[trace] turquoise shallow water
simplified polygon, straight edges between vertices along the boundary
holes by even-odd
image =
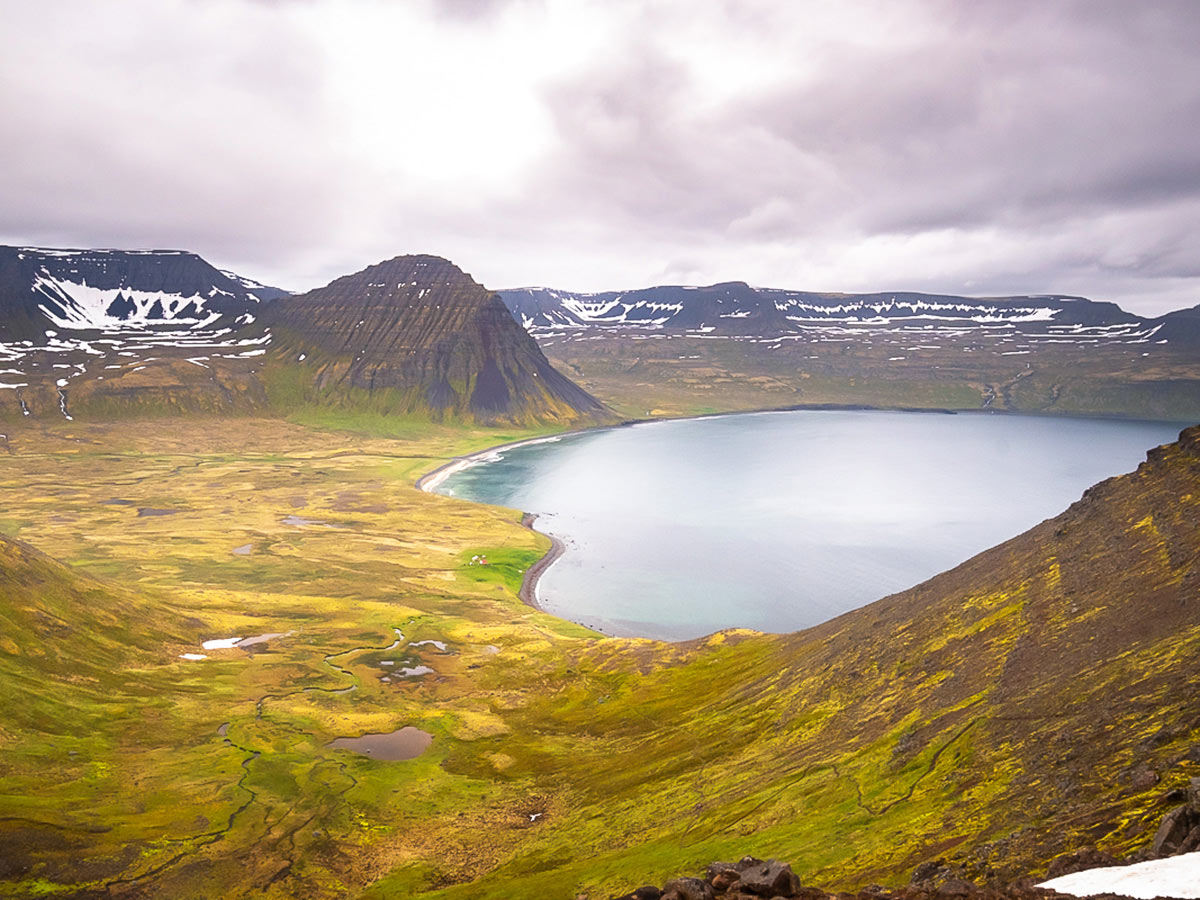
[[[617,634],[682,640],[734,625],[768,631],[791,631],[810,626],[889,594],[912,586],[1062,511],[1090,485],[1136,467],[1151,447],[1174,440],[1183,424],[971,414],[952,415],[867,411],[793,411],[658,422],[583,434],[502,451],[497,458],[452,475],[437,489],[442,493],[539,513],[537,528],[565,540],[566,554],[545,573],[537,589],[540,603],[554,614]]]

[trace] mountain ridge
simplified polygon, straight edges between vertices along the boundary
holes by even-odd
[[[742,281],[705,286],[659,286],[640,290],[586,293],[530,288],[500,291],[513,315],[527,327],[558,366],[628,417],[688,415],[719,411],[840,405],[922,409],[997,409],[1043,414],[1149,417],[1185,421],[1200,417],[1200,329],[1195,310],[1182,310],[1157,318],[1137,316],[1112,303],[1064,294],[982,297],[911,292],[823,293],[752,287]]]
[[[230,322],[287,293],[216,268],[194,252],[179,250],[79,250],[2,246],[0,250],[0,312],[15,313],[30,323],[45,321],[42,330],[112,330],[134,325],[177,323],[190,328],[210,327],[219,321]]]
[[[502,322],[499,309],[484,309],[491,293],[470,279],[438,285],[449,306],[434,316],[438,301],[393,287],[393,303],[414,303],[411,334],[378,302],[355,301],[373,324],[351,328],[367,318],[331,295],[355,283],[349,275],[299,296],[217,269],[188,251],[43,250],[0,247],[0,419],[17,422],[29,416],[287,413],[300,405],[478,422],[591,422],[744,409],[837,405],[947,409],[985,409],[1190,419],[1200,407],[1200,368],[1191,352],[1200,342],[1195,310],[1180,310],[1156,320],[1134,316],[1110,304],[1060,294],[988,299],[908,292],[861,294],[804,292],[752,287],[744,282],[585,294],[538,289],[498,292],[515,321],[531,326],[537,349]],[[329,315],[282,314],[295,296],[324,297]],[[431,345],[421,330],[456,327],[474,335]],[[481,305],[475,317],[451,317],[448,311],[468,295]],[[265,316],[288,338],[276,350]],[[366,275],[357,288],[379,293]],[[320,321],[330,334],[311,333]]]
[[[529,329],[549,329],[641,327],[666,330],[773,336],[825,325],[888,325],[910,321],[935,321],[968,325],[1049,323],[1086,329],[1122,327],[1123,332],[1149,328],[1152,321],[1125,311],[1116,304],[1072,295],[1046,294],[980,297],[909,291],[883,291],[860,293],[802,291],[752,286],[736,280],[704,286],[663,285],[633,290],[584,293],[544,288],[512,288],[499,291],[513,315]]]

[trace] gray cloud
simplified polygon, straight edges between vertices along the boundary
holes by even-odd
[[[43,34],[43,40],[26,42],[26,54],[3,61],[3,115],[16,139],[0,144],[0,165],[6,173],[0,230],[14,239],[52,243],[221,248],[234,240],[247,258],[278,251],[282,233],[288,242],[315,245],[327,237],[327,221],[338,214],[339,200],[325,177],[332,161],[327,147],[315,148],[308,136],[323,131],[328,123],[310,42],[263,16],[254,31],[227,30],[224,18],[200,16],[182,22],[178,8],[128,21],[92,4],[61,4],[50,41],[43,20],[27,11],[26,31]],[[296,220],[295,205],[284,199],[304,195],[311,215]],[[55,49],[30,52],[33,45]]]
[[[814,75],[772,85],[755,96],[697,115],[678,101],[688,92],[669,60],[670,42],[639,47],[637,65],[585,73],[550,97],[565,140],[557,158],[558,191],[593,211],[684,234],[726,234],[733,240],[807,241],[834,230],[848,241],[863,237],[984,229],[1031,233],[1051,225],[1079,232],[1080,249],[1058,249],[1056,261],[1029,258],[1027,269],[1078,278],[1082,258],[1092,258],[1090,283],[1115,270],[1155,277],[1186,274],[1196,249],[1184,224],[1200,196],[1200,69],[1194,51],[1197,16],[1185,5],[1005,3],[915,5],[928,16],[926,32],[892,46],[843,47]],[[1146,213],[1139,226],[1162,234],[1124,264],[1110,262],[1122,254],[1087,244],[1097,233],[1085,223],[1096,216]],[[1023,282],[1023,272],[978,272],[974,280]],[[803,28],[803,15],[789,24]]]
[[[1200,236],[1200,19],[1192,2],[869,0],[841,4],[748,2],[566,3],[549,0],[433,0],[402,12],[380,3],[161,0],[106,8],[83,2],[32,4],[5,12],[11,32],[28,35],[0,60],[0,112],[13,139],[1,144],[0,240],[48,244],[186,246],[252,275],[303,288],[395,253],[425,251],[447,254],[493,286],[540,282],[593,290],[667,280],[711,281],[733,278],[797,288],[1080,292],[1147,311],[1200,303]]]

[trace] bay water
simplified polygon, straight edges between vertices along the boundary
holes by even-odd
[[[537,588],[538,603],[549,612],[611,634],[679,640],[734,626],[781,633],[811,626],[932,577],[1066,509],[1090,484],[1136,468],[1150,448],[1175,439],[1183,424],[1005,415],[822,410],[757,413],[647,423],[579,434],[507,449],[448,477],[437,489],[441,493],[538,514],[535,527],[564,541],[567,552],[544,573]]]

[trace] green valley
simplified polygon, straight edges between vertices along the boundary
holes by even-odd
[[[791,859],[808,884],[902,883],[919,862],[948,857],[980,880],[1014,878],[1084,845],[1125,852],[1146,845],[1163,811],[1164,791],[1200,771],[1192,705],[1200,644],[1193,589],[1200,466],[1196,435],[1156,453],[1137,473],[1106,482],[1060,517],[915,589],[794,636],[730,632],[682,645],[604,638],[521,605],[513,573],[539,557],[547,541],[519,526],[520,514],[421,493],[411,483],[445,459],[530,432],[396,423],[345,431],[262,419],[43,424],[11,435],[0,466],[5,532],[3,608],[1,890],[6,896],[530,897],[616,894],[634,884],[747,852]],[[384,762],[327,747],[334,738],[417,726],[434,737],[417,759]],[[201,649],[205,639],[276,635],[244,649]],[[481,552],[504,564],[486,578],[469,561]],[[398,668],[421,666],[433,673],[396,677]]]

